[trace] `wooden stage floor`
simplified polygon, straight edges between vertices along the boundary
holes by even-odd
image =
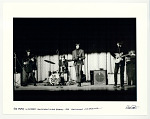
[[[113,85],[92,85],[88,82],[85,82],[84,84],[83,82],[81,87],[77,87],[77,84],[72,85],[58,86],[52,86],[46,85],[46,87],[44,83],[37,83],[37,86],[35,86],[32,84],[31,84],[27,86],[20,86],[16,88],[15,86],[14,91],[14,93],[13,98],[14,96],[14,101],[135,101],[137,100],[136,96],[137,98],[136,86],[131,86],[125,85],[123,89],[119,88],[114,88]]]

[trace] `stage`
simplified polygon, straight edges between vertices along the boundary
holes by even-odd
[[[124,88],[119,88],[121,87],[115,88],[114,89],[113,85],[107,85],[103,84],[99,85],[91,85],[91,83],[89,82],[84,82],[81,87],[77,87],[77,84],[60,86],[52,86],[48,85],[45,83],[37,83],[37,86],[32,85],[34,84],[30,84],[27,86],[18,86],[14,87],[14,101],[136,101],[137,99],[137,97],[136,86],[129,86],[125,84]]]

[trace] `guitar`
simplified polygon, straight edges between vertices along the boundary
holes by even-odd
[[[81,56],[77,55],[74,61],[79,61],[83,59],[81,59],[82,57]]]
[[[84,62],[82,61],[86,58],[85,57],[77,55],[76,58],[73,59],[74,63],[75,66],[77,63],[78,62]]]
[[[115,63],[121,63],[119,62],[123,61],[123,57],[125,57],[129,55],[130,54],[123,55],[123,53],[115,53],[116,57],[115,55]]]
[[[31,63],[29,62],[34,62],[35,61],[34,57],[30,57],[32,58],[28,58],[22,63],[25,65],[29,65]]]

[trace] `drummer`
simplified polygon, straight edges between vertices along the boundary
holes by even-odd
[[[68,62],[65,58],[65,55],[62,55],[60,60],[59,63],[59,70],[62,84],[64,85],[68,80]]]

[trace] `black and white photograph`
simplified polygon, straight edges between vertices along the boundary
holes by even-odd
[[[44,116],[55,115],[74,115],[105,116],[110,118],[111,115],[121,117],[132,116],[134,115],[140,118],[148,114],[148,92],[149,84],[147,68],[148,68],[147,60],[148,36],[148,8],[147,3],[143,2],[139,3],[112,3],[90,2],[73,3],[69,2],[64,3],[54,2],[42,3],[7,3],[3,4],[3,33],[1,37],[3,37],[3,59],[3,75],[2,86],[3,114],[21,115],[35,115],[39,118]]]
[[[14,85],[13,100],[16,101],[137,101],[136,70],[136,18],[13,18],[13,51],[14,55],[13,61]]]

